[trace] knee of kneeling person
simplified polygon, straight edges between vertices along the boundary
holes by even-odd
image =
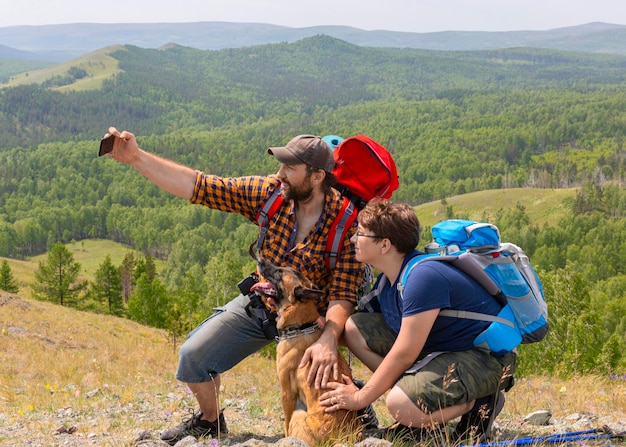
[[[405,425],[414,425],[409,423],[412,418],[413,420],[416,412],[421,412],[420,410],[412,400],[399,387],[395,386],[388,393],[386,397],[386,406],[389,412],[394,418],[398,422]]]
[[[412,401],[400,388],[396,386],[388,394],[386,400],[386,405],[388,410],[395,420],[401,424],[413,427],[428,427],[440,424],[445,423],[470,411],[474,402],[465,403],[443,408],[437,411],[430,412],[424,405]]]
[[[342,335],[342,340],[344,345],[350,348],[356,348],[359,346],[366,345],[365,339],[358,328],[350,317],[346,322],[344,327],[344,331]]]
[[[395,386],[388,393],[386,397],[386,405],[390,412],[392,412],[392,409],[397,409],[404,406],[408,403],[414,405],[408,397],[399,387]]]

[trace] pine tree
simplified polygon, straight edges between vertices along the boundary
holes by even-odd
[[[19,290],[19,286],[17,281],[14,277],[10,267],[7,260],[3,260],[2,264],[0,268],[0,289],[12,293],[17,293]]]
[[[105,259],[98,269],[95,274],[95,281],[92,286],[92,290],[95,298],[100,302],[106,302],[110,314],[122,316],[124,312],[122,292],[122,280],[119,270],[113,266],[110,255],[107,255]]]
[[[168,312],[171,307],[166,288],[157,277],[153,282],[149,280],[147,273],[143,273],[138,279],[136,288],[129,300],[127,313],[129,318],[140,323],[159,328],[164,328],[166,324]]]
[[[52,247],[45,262],[40,260],[38,270],[34,272],[36,281],[32,286],[35,297],[57,303],[61,305],[76,306],[82,292],[88,283],[84,280],[80,279],[81,264],[75,261],[72,253],[61,242],[57,242]]]
[[[149,282],[153,282],[157,275],[156,272],[156,268],[153,257],[149,253],[143,259],[139,258],[136,263],[136,267],[134,272],[134,276],[136,281],[144,274],[146,274]]]
[[[134,255],[132,252],[128,252],[125,256],[119,268],[120,278],[121,276],[122,291],[123,301],[125,305],[127,305],[130,297],[134,290],[135,282],[134,273],[137,263]]]

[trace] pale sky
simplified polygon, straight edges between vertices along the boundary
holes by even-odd
[[[166,0],[109,0],[96,2],[88,0],[3,0],[0,9],[0,26],[82,23],[154,23],[214,21],[267,23],[297,28],[320,25],[345,25],[367,30],[376,29],[413,32],[428,32],[453,30],[484,31],[545,30],[594,22],[626,25],[626,0],[620,0]]]

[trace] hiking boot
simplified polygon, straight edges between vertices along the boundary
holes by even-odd
[[[192,436],[196,438],[207,437],[217,438],[220,435],[228,435],[228,431],[222,409],[217,420],[213,422],[206,421],[201,419],[202,413],[199,411],[197,412],[177,426],[171,429],[166,431],[161,434],[161,439],[171,445],[175,445],[179,441],[188,436]]]
[[[378,428],[378,421],[377,416],[374,409],[371,404],[366,407],[357,411],[357,416],[361,422],[365,430],[374,430]],[[365,385],[365,381],[358,379],[353,379],[353,383],[360,389]]]
[[[502,410],[506,398],[501,390],[493,394],[477,400],[473,408],[469,412],[462,416],[456,427],[452,438],[458,441],[470,439],[475,442],[481,443],[487,440],[491,437],[492,426],[495,419]]]

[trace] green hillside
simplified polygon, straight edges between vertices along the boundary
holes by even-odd
[[[71,242],[66,245],[68,249],[72,254],[75,260],[81,264],[81,276],[85,279],[92,281],[94,280],[94,274],[107,255],[110,256],[114,265],[120,265],[125,255],[129,252],[133,252],[132,249],[121,244],[108,240],[98,240],[86,239],[79,242]],[[44,253],[24,260],[20,260],[0,257],[0,262],[7,260],[20,287],[20,295],[25,296],[30,296],[30,287],[35,281],[35,272],[38,268],[40,262],[45,262],[48,253]],[[163,270],[163,263],[157,260],[157,269]]]
[[[442,201],[437,201],[421,204],[415,208],[421,224],[425,226],[431,226],[441,220],[445,219],[446,209],[451,207],[455,217],[461,217],[479,221],[492,220],[498,211],[502,209],[511,209],[522,206],[533,224],[542,227],[546,225],[555,225],[570,214],[576,191],[574,188],[558,189],[514,188],[508,189],[481,191],[447,198]]]
[[[486,216],[493,217],[498,210],[514,208],[519,205],[524,206],[532,223],[540,226],[553,225],[561,219],[567,216],[575,193],[574,189],[551,190],[526,188],[520,189],[482,191],[448,198],[445,205],[438,201],[418,205],[415,209],[423,227],[430,226],[442,219],[445,214],[445,207],[452,207],[457,217],[462,216],[479,221]],[[76,261],[81,263],[84,279],[93,280],[95,272],[106,256],[110,256],[114,265],[120,265],[126,253],[134,251],[131,248],[109,240],[100,240],[86,239],[79,242],[71,242],[66,245]],[[28,289],[34,281],[34,272],[38,267],[39,262],[45,261],[47,254],[42,254],[23,260],[19,260],[0,257],[0,261],[7,259],[16,278],[21,285],[22,295],[29,296]],[[157,260],[158,271],[163,269],[163,263]]]
[[[105,79],[110,79],[119,72],[118,63],[110,54],[123,49],[120,45],[101,49],[72,60],[44,68],[26,71],[12,76],[8,81],[0,84],[0,88],[34,84],[48,86],[54,90],[67,91],[100,90]],[[71,73],[81,73],[79,77]]]
[[[492,51],[453,52],[361,47],[322,35],[295,42],[217,51],[204,51],[172,45],[155,51],[131,46],[109,48],[28,77],[43,83],[1,88],[0,94],[0,255],[23,259],[42,254],[56,241],[110,239],[171,263],[179,255],[178,273],[199,262],[206,263],[210,244],[234,244],[232,232],[244,222],[231,216],[185,207],[184,203],[160,191],[131,170],[108,159],[96,157],[98,140],[112,125],[135,132],[143,148],[201,170],[227,176],[275,172],[276,160],[266,155],[266,148],[287,141],[299,133],[350,135],[365,133],[387,147],[397,162],[400,186],[394,198],[415,205],[434,202],[433,214],[444,199],[450,203],[443,213],[477,213],[478,206],[467,212],[452,198],[482,191],[514,191],[535,188],[548,191],[577,188],[589,183],[622,182],[626,175],[623,148],[623,112],[626,108],[626,57],[523,48]],[[184,260],[179,252],[196,237],[202,246],[198,259]],[[63,78],[69,72],[84,76],[67,85],[44,87],[50,79]],[[494,215],[486,206],[478,216]],[[530,214],[533,205],[522,205]]]
[[[37,70],[55,65],[54,63],[14,59],[9,57],[0,57],[0,88],[11,80],[13,75],[20,75],[27,72]],[[0,45],[0,50],[2,49],[2,45]]]

